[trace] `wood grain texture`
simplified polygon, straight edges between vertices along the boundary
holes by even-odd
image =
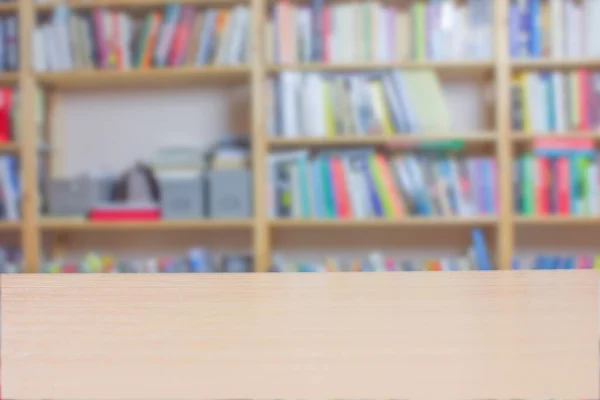
[[[595,271],[512,271],[436,273],[399,273],[170,275],[5,275],[1,281],[2,333],[2,387],[4,399],[77,399],[326,398],[434,398],[438,399],[483,398],[598,398],[598,281]]]

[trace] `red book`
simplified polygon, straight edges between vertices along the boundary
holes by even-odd
[[[537,177],[536,188],[536,198],[537,202],[536,207],[536,211],[538,215],[548,215],[550,212],[550,195],[549,191],[550,187],[550,159],[543,157],[536,157],[536,164]]]
[[[569,215],[571,206],[570,203],[570,165],[568,157],[559,157],[556,162],[557,162],[557,183],[558,187],[557,194],[557,203],[558,213],[561,215]]]
[[[332,187],[333,189],[335,206],[337,217],[342,218],[349,218],[352,216],[349,197],[347,184],[346,184],[342,161],[337,157],[333,156],[329,160],[332,178]]]
[[[321,62],[331,62],[331,47],[330,49],[331,41],[331,10],[329,5],[325,5],[323,8],[322,17],[322,58]]]
[[[586,137],[545,137],[543,138],[536,138],[533,142],[533,148],[540,150],[551,150],[556,149],[561,150],[565,149],[570,150],[594,150],[594,140]]]
[[[185,52],[195,18],[195,11],[193,7],[189,6],[184,6],[182,12],[182,17],[178,22],[176,27],[168,57],[168,65],[173,66],[177,66],[181,65],[185,56]]]
[[[93,221],[150,221],[159,220],[161,216],[159,208],[149,207],[139,208],[125,207],[121,208],[109,207],[104,208],[102,207],[97,207],[90,210],[89,215],[89,219]]]
[[[585,70],[581,70],[577,73],[578,78],[579,108],[579,123],[578,129],[582,131],[586,131],[590,129],[590,115],[589,111],[590,99],[590,91],[591,87],[590,82],[589,72]]]
[[[6,143],[11,140],[10,127],[12,94],[12,90],[8,88],[1,88],[0,91],[0,143]]]

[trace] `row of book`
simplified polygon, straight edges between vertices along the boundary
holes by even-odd
[[[447,106],[442,86],[437,75],[431,70],[395,70],[370,74],[331,74],[284,72],[270,82],[268,100],[269,113],[268,129],[271,136],[294,137],[308,136],[315,137],[383,135],[407,134],[421,132],[443,132],[451,130],[450,113]]]
[[[513,58],[533,58],[550,57],[559,59],[567,58],[600,57],[600,45],[596,39],[600,33],[600,3],[595,0],[582,1],[578,0],[513,0],[510,5],[509,16],[510,53]]]
[[[236,273],[253,272],[253,261],[251,256],[246,254],[231,254],[217,255],[203,248],[194,248],[177,257],[158,257],[142,259],[119,259],[114,256],[97,252],[90,252],[76,262],[60,261],[50,261],[43,264],[41,272],[46,273],[209,273],[213,272]]]
[[[319,62],[330,63],[359,62],[392,62],[410,59],[425,60],[492,59],[492,1],[470,0],[464,2],[452,0],[413,1],[409,4],[383,4],[373,1],[328,4],[322,0],[312,0],[310,6],[293,4],[287,1],[277,2],[273,8],[272,19],[267,23],[266,32],[267,54],[268,60],[277,63]]]
[[[513,170],[514,206],[516,212],[522,215],[552,215],[594,216],[600,214],[600,182],[598,166],[598,154],[595,150],[593,140],[582,138],[566,138],[558,141],[550,139],[538,139],[533,146],[533,152],[524,154],[514,161]]]
[[[380,251],[373,251],[362,257],[341,257],[331,256],[317,261],[311,260],[299,260],[295,258],[289,258],[282,254],[274,255],[270,272],[382,272],[405,271],[455,271],[478,270],[491,270],[493,267],[483,231],[474,228],[471,232],[472,242],[465,256],[457,257],[397,257],[386,255]]]
[[[35,27],[33,43],[33,64],[36,71],[58,71],[82,69],[127,69],[136,68],[194,66],[211,64],[220,65],[236,65],[246,62],[248,57],[250,13],[246,6],[237,6],[230,9],[214,9],[200,10],[190,5],[170,4],[163,11],[151,11],[142,18],[136,18],[126,12],[97,8],[85,13],[74,12],[65,6],[57,6],[51,18]]]
[[[513,258],[512,269],[517,270],[546,269],[596,269],[600,270],[600,255],[596,254],[574,255],[562,255],[541,253],[527,256],[518,256]]]
[[[365,149],[324,152],[311,159],[306,151],[300,151],[272,154],[268,157],[269,213],[271,218],[288,218],[355,219],[380,217],[396,219],[408,216],[461,216],[494,215],[498,211],[496,161],[491,158],[478,157],[460,158],[452,156],[440,156],[432,154],[405,155],[388,158],[382,153]]]
[[[589,131],[600,128],[600,73],[584,70],[577,70],[569,72],[520,73],[513,77],[511,88],[512,128],[516,131],[531,132],[543,134],[550,132],[564,133],[570,130]]]

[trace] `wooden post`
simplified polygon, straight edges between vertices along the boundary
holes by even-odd
[[[510,269],[513,255],[514,239],[514,227],[512,193],[512,149],[510,115],[510,64],[508,48],[508,1],[500,0],[494,0],[494,20],[495,84],[495,106],[496,148],[496,152],[499,190],[499,208],[496,251],[497,255],[497,268],[502,269]]]
[[[22,246],[24,258],[24,272],[38,272],[40,261],[40,237],[38,227],[39,204],[38,193],[38,133],[36,129],[34,114],[36,109],[36,83],[32,68],[31,55],[32,34],[35,26],[35,15],[33,1],[19,0],[19,28],[20,62],[19,67],[20,113],[19,117],[21,130],[19,133],[20,143],[22,202],[21,210],[22,216]]]
[[[266,77],[264,48],[265,4],[265,0],[251,0],[252,19],[251,46],[251,80],[252,114],[252,147],[254,217],[253,222],[253,250],[256,272],[265,272],[269,269],[271,248],[269,222],[267,216],[267,198],[266,193],[268,185],[266,173],[267,144],[265,95],[266,83]]]

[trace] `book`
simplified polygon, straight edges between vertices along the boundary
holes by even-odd
[[[513,184],[515,212],[522,216],[545,215],[599,216],[600,208],[598,170],[598,157],[596,151],[582,150],[575,145],[571,146],[566,146],[562,148],[549,148],[536,149],[531,153],[526,153],[514,161],[515,175]]]
[[[271,92],[267,95],[271,102],[268,125],[270,136],[291,138],[302,137],[368,136],[379,135],[384,136],[409,135],[425,132],[448,133],[452,131],[452,123],[448,106],[440,80],[434,71],[426,69],[395,70],[376,73],[354,74],[330,74],[287,72],[281,73],[268,87]]]
[[[521,73],[513,76],[511,87],[512,125],[513,131],[529,134],[554,134],[558,135],[573,131],[587,132],[596,130],[600,128],[600,74],[584,69],[579,69],[569,72],[541,72]]]
[[[443,271],[491,270],[493,265],[488,252],[486,240],[481,230],[476,229],[472,231],[473,241],[463,255],[455,256],[433,256],[429,254],[406,256],[393,256],[378,250],[366,252],[363,256],[347,255],[308,256],[302,257],[288,255],[281,253],[274,254],[271,263],[270,272],[381,272]]]
[[[138,68],[161,68],[208,65],[234,66],[244,64],[248,58],[250,14],[247,6],[240,5],[227,9],[200,9],[190,5],[168,4],[163,11],[153,10],[143,15],[107,8],[95,8],[87,12],[71,10],[65,5],[56,6],[50,18],[42,18],[33,33],[33,63],[35,71],[42,72],[99,69],[127,70]],[[0,59],[2,37],[0,33]]]
[[[509,12],[509,40],[510,56],[514,58],[554,58],[559,59],[568,58],[594,58],[600,56],[600,46],[596,40],[600,15],[600,3],[596,0],[581,1],[577,0],[511,0]]]
[[[431,1],[417,0],[407,3],[382,3],[373,1],[359,2],[338,2],[331,4],[318,0],[314,0],[307,4],[300,4],[282,0],[272,5],[265,33],[265,41],[267,49],[267,60],[279,64],[310,63],[350,63],[365,62],[386,63],[410,60],[431,60],[442,61],[470,59],[475,60],[488,60],[492,58],[492,2],[475,0],[461,2],[450,0],[437,0]]]
[[[44,261],[41,269],[41,273],[205,273],[224,272],[228,273],[249,272],[253,271],[253,260],[249,255],[233,253],[216,254],[204,248],[192,248],[180,255],[172,256],[146,257],[142,259],[132,258],[123,258],[103,251],[90,251],[80,258],[67,256],[63,259],[49,260]],[[4,264],[15,265],[13,261],[8,261]],[[0,262],[2,255],[0,251]]]
[[[432,153],[418,154],[405,154],[389,157],[370,149],[321,152],[312,158],[304,151],[271,154],[268,159],[269,195],[269,215],[273,218],[298,218],[353,219],[378,218],[399,219],[411,216],[429,217],[436,216],[495,216],[498,210],[495,159],[484,157],[463,157]]]

